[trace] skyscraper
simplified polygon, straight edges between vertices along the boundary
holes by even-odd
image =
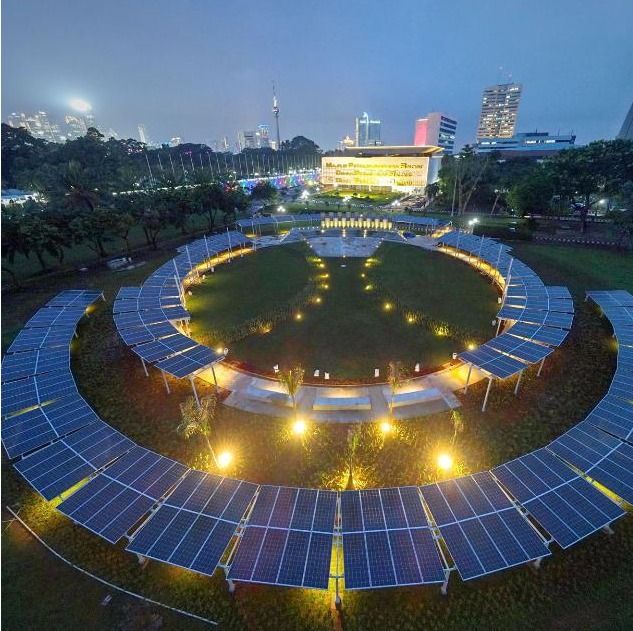
[[[41,111],[34,114],[18,113],[13,113],[8,116],[8,124],[15,128],[21,127],[26,129],[33,137],[42,139],[51,142],[61,142],[62,140],[60,129],[58,125],[50,121],[46,112]]]
[[[147,129],[145,125],[143,124],[139,124],[138,127],[138,133],[140,142],[145,144],[147,145],[151,145],[151,140]]]
[[[244,130],[239,132],[238,137],[238,144],[240,151],[247,149],[256,149],[258,145],[257,144],[257,135],[256,131],[252,130]]]
[[[257,128],[257,146],[261,148],[270,148],[270,129],[269,125],[265,124],[260,124]]]
[[[628,140],[633,140],[633,104],[632,104],[624,121],[620,131],[618,135],[617,134],[617,139]]]
[[[381,136],[381,121],[378,119],[371,119],[365,111],[361,117],[357,117],[355,120],[355,138],[356,146],[377,146],[382,145]]]
[[[83,116],[71,115],[70,114],[65,116],[66,130],[66,136],[68,140],[73,140],[86,135],[88,127]]]
[[[413,144],[417,146],[427,146],[432,145],[442,147],[445,154],[452,154],[454,149],[457,121],[439,112],[432,112],[425,117],[416,120]]]
[[[484,89],[481,110],[477,132],[477,138],[505,138],[512,137],[515,133],[518,111],[523,85],[514,83],[492,85]]]

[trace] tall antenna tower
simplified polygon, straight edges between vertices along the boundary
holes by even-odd
[[[278,103],[275,90],[275,85],[274,80],[272,85],[273,91],[273,102],[272,111],[275,119],[276,131],[276,149],[280,150],[280,142],[279,119],[279,115],[280,109],[279,111]]]

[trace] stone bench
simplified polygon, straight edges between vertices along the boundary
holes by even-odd
[[[288,395],[282,392],[275,391],[258,388],[254,386],[250,386],[241,391],[242,395],[249,399],[270,403],[275,405],[290,406],[292,405],[292,401]]]
[[[371,402],[369,397],[339,397],[317,396],[314,401],[313,406],[313,410],[339,410],[343,409],[348,410],[371,410]]]
[[[393,399],[393,407],[395,408],[422,403],[432,400],[443,398],[441,392],[436,388],[426,388],[428,389],[419,390],[403,393],[396,394]],[[390,395],[388,395],[388,403],[390,400]]]

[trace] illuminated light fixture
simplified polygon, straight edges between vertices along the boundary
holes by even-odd
[[[300,312],[295,315],[295,319],[298,321],[302,320],[303,315]]]
[[[318,304],[322,302],[322,300],[320,296],[318,296],[315,298],[315,302]]]
[[[233,456],[231,452],[227,451],[223,451],[218,455],[217,460],[218,467],[221,469],[225,469],[231,464],[233,460]]]
[[[474,351],[476,349],[476,345],[473,343],[468,343],[467,348],[470,351]]]
[[[438,456],[437,463],[438,467],[442,470],[447,471],[451,470],[453,465],[453,459],[450,454],[443,453]]]
[[[282,206],[278,206],[277,211],[277,212],[284,213],[286,209]]]
[[[386,311],[390,311],[392,308],[392,304],[390,303],[386,303],[384,304],[384,308]]]
[[[368,291],[370,291],[372,289],[372,285],[370,284],[369,284],[365,286],[365,290]]]
[[[298,419],[293,423],[293,427],[292,429],[294,434],[299,436],[304,435],[307,429],[307,425],[305,421],[300,419]]]
[[[407,318],[407,322],[409,323],[413,323],[414,321],[414,320],[413,316],[408,316]]]
[[[224,350],[222,346],[220,346],[215,349],[218,354],[222,354],[223,350]]]
[[[365,278],[366,276],[366,274],[365,273],[361,273],[361,278]]]
[[[391,432],[393,428],[392,424],[388,421],[383,421],[380,425],[381,432],[384,434],[387,434]]]

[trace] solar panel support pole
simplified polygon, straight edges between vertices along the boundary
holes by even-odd
[[[502,322],[502,320],[500,319],[498,319],[498,323],[497,327],[496,336],[498,336],[499,335]]]
[[[189,378],[196,403],[198,408],[200,408],[200,402],[197,391],[195,385],[193,376],[190,376]]]
[[[218,384],[216,375],[213,364],[212,366],[211,364],[211,369],[214,381],[215,386],[217,389],[218,385]]]
[[[235,591],[235,584],[233,580],[229,579],[227,579],[229,593],[233,594]]]
[[[468,390],[468,387],[472,371],[473,366],[472,362],[469,366],[469,369],[467,375],[466,382],[464,388],[463,393],[466,394]]]
[[[141,361],[145,375],[147,376],[145,377],[149,377],[149,376],[146,364],[144,359],[141,356]]]
[[[492,376],[487,379],[489,380],[482,407],[482,412],[485,412],[492,384]]]
[[[448,583],[449,577],[449,576],[448,572],[444,581],[441,586],[440,590],[442,595],[445,596],[447,595]]]
[[[519,387],[524,370],[521,370],[519,373],[518,377],[514,390],[514,395],[516,396],[518,393]]]
[[[502,252],[502,244],[499,244],[499,251],[497,259],[495,266],[495,270],[499,273],[498,271],[499,267],[500,259]],[[494,284],[495,277],[494,279],[494,274],[492,274],[492,281]]]
[[[608,535],[613,535],[614,533],[613,529],[611,528],[610,524],[606,524],[602,529],[603,532]]]
[[[170,394],[170,389],[167,381],[166,376],[164,371],[161,371],[162,377],[168,394]]]
[[[537,373],[537,377],[540,377],[545,361],[545,359],[544,357],[541,361],[538,372]]]
[[[543,557],[538,557],[540,558],[535,559],[532,563],[533,568],[537,570],[540,569],[541,564]]]

